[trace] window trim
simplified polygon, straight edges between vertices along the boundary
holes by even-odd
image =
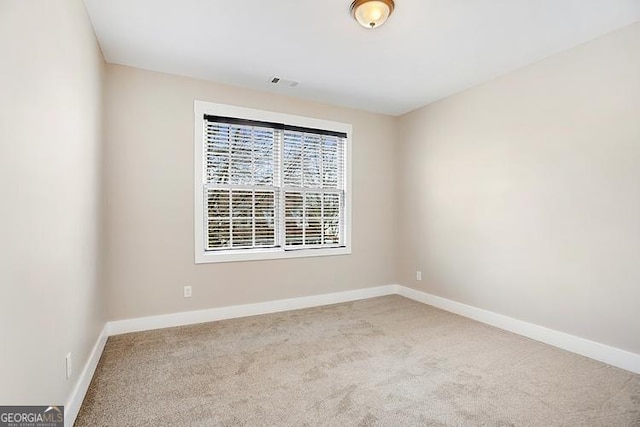
[[[226,262],[279,259],[325,256],[346,255],[351,254],[352,206],[352,166],[351,162],[352,150],[352,125],[343,123],[307,117],[196,100],[194,104],[194,242],[195,256],[195,264]],[[282,247],[274,248],[223,250],[213,252],[205,250],[204,206],[205,202],[202,189],[205,166],[204,145],[205,115],[219,116],[258,121],[282,123],[305,128],[324,129],[332,131],[346,133],[344,154],[345,180],[345,202],[344,247],[286,250]]]

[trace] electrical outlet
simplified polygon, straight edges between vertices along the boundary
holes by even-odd
[[[422,279],[422,272],[420,271],[416,271],[416,279],[417,281],[421,281]]]
[[[72,358],[71,353],[68,353],[65,358],[66,378],[66,379],[70,379],[72,375]]]
[[[190,286],[184,286],[183,293],[184,298],[191,298],[192,294],[192,287]]]

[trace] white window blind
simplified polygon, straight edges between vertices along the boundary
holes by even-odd
[[[205,115],[203,184],[205,251],[209,252],[277,248],[287,251],[306,249],[336,248],[345,246],[346,191],[345,162],[345,149],[346,133],[322,129],[307,128],[284,124],[209,115]]]
[[[345,190],[344,183],[344,138],[336,135],[289,130],[285,129],[283,140],[283,181],[285,228],[285,248],[305,248],[341,245],[343,235],[344,201]]]

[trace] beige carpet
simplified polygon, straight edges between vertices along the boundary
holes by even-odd
[[[405,425],[454,426],[640,426],[640,376],[418,303],[396,295],[355,302],[304,310],[117,336],[109,339],[75,426],[193,426],[234,425],[333,426]]]

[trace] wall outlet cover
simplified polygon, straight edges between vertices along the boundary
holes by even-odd
[[[68,353],[65,357],[65,365],[66,373],[65,371],[66,379],[70,379],[72,375],[72,364],[71,353]]]

